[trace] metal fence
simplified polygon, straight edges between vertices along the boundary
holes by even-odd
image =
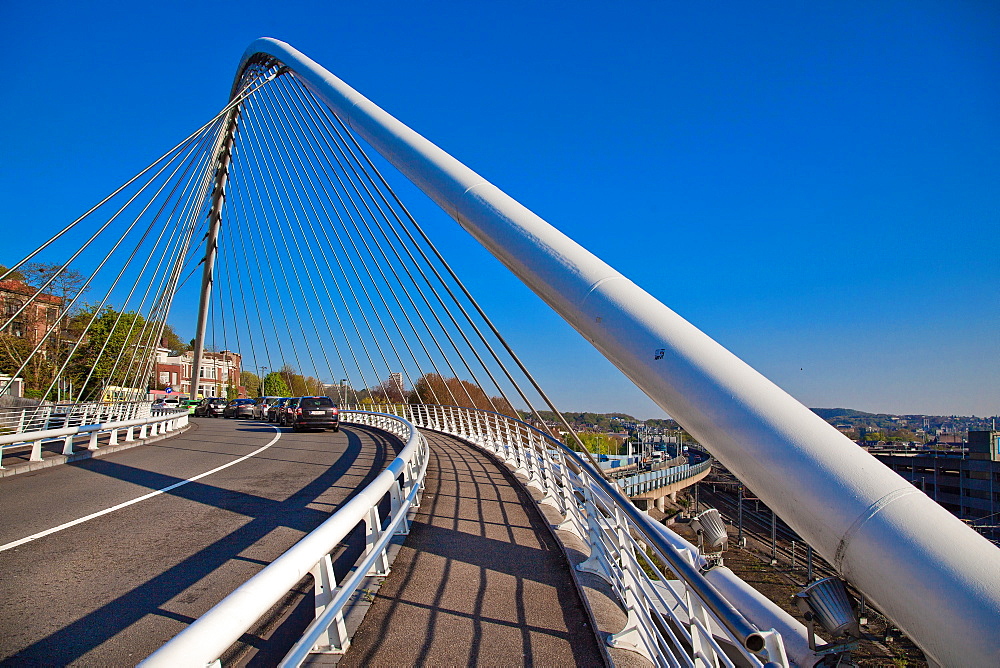
[[[420,427],[457,436],[497,455],[515,468],[542,496],[540,503],[552,504],[565,517],[559,528],[575,532],[591,549],[589,558],[577,567],[607,580],[629,615],[625,627],[607,640],[610,645],[642,653],[657,666],[788,666],[782,638],[770,621],[758,629],[733,606],[700,571],[703,565],[695,548],[665,539],[663,529],[631,502],[617,485],[602,478],[574,450],[516,418],[487,411],[436,405],[383,406],[385,412],[395,412]],[[697,475],[699,467],[710,466],[711,460],[691,467],[684,474]]]
[[[695,476],[707,470],[711,467],[713,460],[707,459],[696,464],[685,464],[664,469],[634,474],[617,480],[626,496],[635,496],[658,489]]]
[[[0,435],[5,435],[73,427],[110,422],[116,422],[152,416],[150,401],[141,402],[122,402],[106,403],[102,402],[55,404],[42,404],[26,406],[0,408]]]
[[[140,664],[147,667],[208,666],[217,663],[219,657],[307,574],[313,575],[316,612],[313,622],[279,665],[299,666],[311,652],[345,652],[350,643],[343,616],[344,606],[367,577],[386,575],[389,567],[387,551],[393,536],[408,534],[411,509],[418,507],[428,460],[427,442],[412,423],[395,415],[344,409],[340,415],[342,421],[371,426],[399,436],[406,445],[385,470],[327,520]],[[365,552],[348,576],[338,583],[334,572],[332,552],[359,523],[365,524]],[[379,506],[388,493],[391,511],[384,520],[380,517]]]
[[[23,411],[37,411],[27,415],[23,412],[18,422],[19,428],[0,432],[0,469],[3,469],[2,458],[4,450],[19,448],[30,448],[29,462],[43,462],[42,449],[46,442],[61,442],[61,455],[73,455],[77,437],[88,436],[86,448],[91,451],[99,449],[99,439],[103,434],[108,437],[107,446],[119,445],[120,436],[124,435],[124,442],[132,442],[172,432],[188,425],[188,411],[182,410],[150,411],[150,402],[131,402],[118,404],[78,404],[34,407]]]

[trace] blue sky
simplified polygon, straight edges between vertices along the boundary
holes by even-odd
[[[244,2],[132,4],[32,3],[14,0],[0,5],[9,56],[0,120],[6,131],[0,168],[0,220],[8,235],[0,262],[13,262],[215,113],[225,102],[238,59],[249,42],[264,34],[288,41],[603,258],[808,405],[903,413],[1000,414],[1000,39],[1000,8],[991,2],[649,3],[268,3]],[[435,237],[563,409],[662,414],[655,406],[455,226],[441,224]],[[174,324],[183,332],[194,330],[181,309]]]

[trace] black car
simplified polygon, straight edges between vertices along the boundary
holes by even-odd
[[[221,417],[224,413],[225,408],[227,403],[225,399],[220,397],[212,397],[203,399],[194,410],[194,417]]]
[[[253,418],[254,414],[254,399],[235,399],[227,404],[222,415],[226,418]]]
[[[294,431],[313,428],[318,429],[330,429],[334,431],[339,431],[339,409],[330,397],[324,396],[310,396],[291,399],[286,406],[283,415],[285,426],[291,426]]]
[[[291,398],[279,398],[267,408],[265,420],[267,422],[279,422],[283,410],[285,405]]]

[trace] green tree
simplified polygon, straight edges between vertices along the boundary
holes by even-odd
[[[283,397],[291,395],[289,388],[285,380],[282,376],[281,372],[269,372],[265,377],[263,383],[263,396],[276,396]]]
[[[240,380],[240,384],[243,386],[248,397],[253,397],[262,396],[260,379],[255,373],[248,371],[241,371]]]
[[[19,271],[14,271],[3,280],[9,280],[24,281],[24,275]],[[0,277],[7,273],[8,269],[5,265],[0,265]]]
[[[71,326],[85,342],[77,349],[69,363],[67,370],[75,385],[82,388],[84,397],[98,398],[105,386],[133,384],[144,386],[150,382],[148,378],[136,377],[135,369],[148,369],[154,350],[142,334],[147,321],[139,314],[134,312],[119,313],[110,307],[106,307],[99,313],[95,314],[95,307],[89,307],[76,315]],[[85,332],[81,330],[89,323],[91,327]],[[138,367],[132,363],[133,359],[138,363]]]

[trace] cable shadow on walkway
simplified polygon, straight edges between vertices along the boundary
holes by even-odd
[[[472,446],[443,435],[425,432],[431,447],[424,498],[407,540],[340,665],[344,667],[376,665],[601,665],[605,662],[561,551],[532,499],[506,467]]]

